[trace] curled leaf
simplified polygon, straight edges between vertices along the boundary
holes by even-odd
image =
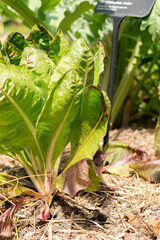
[[[18,203],[10,206],[10,208],[1,215],[0,216],[0,236],[4,238],[8,238],[12,237],[12,224],[14,215],[21,207],[23,203],[23,201],[19,201]]]
[[[19,34],[21,33],[14,32],[10,34],[7,38],[5,42],[4,47],[5,51],[6,51],[9,58],[10,63],[12,64],[19,65],[22,55],[22,53],[24,49],[27,45],[27,43],[23,36],[23,35]]]
[[[134,163],[130,164],[130,167],[136,171],[139,175],[141,177],[145,179],[150,182],[160,182],[160,160],[155,160],[153,161],[149,161],[137,163]]]
[[[63,192],[70,195],[70,196],[74,196],[78,191],[85,189],[85,191],[94,191],[98,190],[98,183],[103,180],[102,179],[99,170],[95,167],[93,162],[89,160],[85,159],[84,159],[79,162],[73,165],[69,168],[63,173],[64,179],[64,183]]]
[[[108,165],[106,166],[101,168],[101,172],[106,171],[110,173],[116,174],[119,175],[128,175],[133,171],[130,166],[131,163],[134,163],[148,161],[150,160],[150,158],[147,154],[147,153],[139,149],[130,147],[130,146],[122,144],[123,143],[117,142],[110,142],[109,144],[105,146],[104,151],[105,156],[104,165]]]
[[[73,165],[64,172],[64,183],[63,192],[70,195],[70,196],[74,196],[77,192],[87,187],[91,184],[91,180],[89,177],[89,167],[87,163],[87,159],[85,159]]]
[[[97,166],[101,166],[105,159],[105,154],[99,149],[98,149],[94,156],[93,161]]]
[[[42,221],[46,221],[50,216],[50,209],[47,203],[45,205],[41,210],[40,216],[39,217]]]
[[[99,151],[99,156],[101,156],[101,157],[101,161],[105,155],[104,165],[108,164],[108,165],[101,168],[100,171],[102,172],[106,171],[113,174],[122,175],[129,175],[130,173],[137,172],[139,176],[150,182],[160,182],[160,160],[154,160],[153,162],[147,153],[139,149],[133,148],[129,146],[121,144],[122,143],[116,142],[112,142],[105,146],[105,153],[102,157]],[[157,130],[159,131],[159,124]]]

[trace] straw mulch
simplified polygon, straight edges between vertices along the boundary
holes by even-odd
[[[137,240],[160,239],[160,184],[152,184],[138,177],[138,175],[130,176],[119,176],[104,174],[104,183],[100,184],[99,191],[97,192],[85,193],[83,191],[79,193],[72,199],[63,199],[59,196],[56,197],[51,210],[52,215],[51,219],[45,222],[38,221],[36,217],[40,210],[41,202],[40,200],[22,208],[16,215],[14,221],[14,235],[13,239],[26,240],[64,240],[68,239],[81,240],[81,239],[88,240],[112,239],[121,240]],[[142,129],[138,130],[134,129],[111,130],[110,137],[111,140],[119,140],[127,144],[144,150],[155,159],[160,158],[159,154],[154,145],[154,130],[150,129]],[[7,161],[1,156],[0,168],[7,167]],[[8,163],[14,165],[14,162],[10,163]],[[68,153],[65,151],[64,155]]]

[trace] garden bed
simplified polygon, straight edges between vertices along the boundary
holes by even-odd
[[[52,215],[51,219],[45,222],[38,221],[38,216],[40,209],[41,201],[38,201],[23,207],[15,216],[15,222],[14,235],[13,239],[27,240],[64,239],[74,239],[78,240],[83,239],[116,239],[133,240],[160,239],[160,222],[159,218],[160,212],[160,184],[152,184],[138,177],[138,175],[130,176],[119,176],[104,174],[104,183],[100,184],[99,191],[97,192],[85,193],[83,191],[77,194],[73,199],[63,199],[59,196],[56,197],[52,207]],[[110,132],[110,140],[118,140],[126,144],[142,149],[152,156],[152,159],[159,159],[160,157],[154,145],[154,130],[150,129],[122,129],[118,130],[114,130]],[[0,165],[1,171],[7,170],[15,166],[15,162],[1,155],[1,160]],[[68,149],[66,149],[62,157],[67,157]],[[18,237],[15,235],[17,230]]]

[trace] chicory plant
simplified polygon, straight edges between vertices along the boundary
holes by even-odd
[[[70,46],[60,30],[54,38],[42,25],[36,24],[26,40],[20,33],[14,33],[10,34],[3,45],[0,45],[0,153],[11,157],[20,163],[24,168],[31,180],[38,193],[45,201],[45,206],[42,212],[43,221],[49,217],[49,208],[54,195],[59,191],[73,196],[80,190],[84,189],[88,191],[96,190],[101,179],[100,171],[96,167],[92,159],[98,148],[100,140],[106,133],[110,104],[106,94],[100,90],[97,86],[100,74],[103,70],[104,49],[101,43],[96,43],[93,47],[89,48],[84,39],[80,39],[73,42]],[[71,146],[70,156],[63,171],[60,171],[61,161],[60,155],[69,142]],[[9,193],[11,197],[26,193],[35,196],[35,193],[26,186],[19,184],[19,192],[16,193],[16,189]],[[1,182],[6,184],[5,177],[1,173]],[[1,195],[2,197],[5,189],[1,189]],[[8,197],[6,190],[5,197]]]

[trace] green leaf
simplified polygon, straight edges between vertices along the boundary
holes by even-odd
[[[40,198],[41,196],[41,195],[30,188],[28,187],[33,187],[30,182],[22,178],[23,179],[18,178],[14,176],[2,173],[0,173],[0,188],[1,186],[0,194],[1,194],[0,198],[2,202],[4,200],[3,196],[5,197],[5,201],[7,198],[10,199],[14,197],[29,195],[35,197]]]
[[[22,35],[18,33],[11,33],[7,38],[3,47],[7,54],[9,58],[11,64],[19,65],[22,55],[22,53],[24,49],[27,45],[27,43]]]
[[[146,28],[152,36],[153,41],[154,40],[159,39],[159,30],[158,26],[160,25],[160,2],[157,0],[150,15],[143,20],[141,26],[141,31],[144,31]]]
[[[100,73],[102,72],[103,66],[99,66],[99,64],[102,64],[104,55],[104,50],[102,45],[100,44],[95,44],[93,48],[88,48],[84,39],[81,38],[72,43],[65,55],[61,58],[60,59],[53,75],[52,74],[52,79],[51,84],[57,81],[56,79],[58,79],[67,71],[74,69],[76,70],[82,82],[84,87],[90,85],[90,84],[94,84],[96,85],[98,81]]]
[[[32,12],[28,6],[23,2],[25,1],[20,0],[16,1],[18,0],[2,0],[3,4],[4,3],[10,7],[19,14],[20,14],[20,15],[31,28],[35,23],[36,25],[37,19],[35,15],[34,12]]]
[[[32,30],[29,35],[27,39],[26,40],[28,44],[36,48],[38,48],[47,52],[49,52],[50,48],[50,46],[49,42],[53,40],[53,36],[51,34],[44,26],[40,24],[36,24],[32,29]]]
[[[79,39],[71,44],[66,53],[60,59],[54,73],[53,73],[50,85],[54,85],[56,81],[57,81],[67,72],[71,70],[77,70],[77,74],[78,74],[81,81],[85,81],[85,74],[87,75],[86,69],[87,67],[88,61],[87,56],[89,51],[90,51],[84,39]]]
[[[109,109],[108,108],[109,104],[110,103],[105,101],[103,93],[97,87],[93,86],[89,86],[83,90],[82,98],[80,104],[80,111],[75,120],[72,127],[71,137],[70,142],[71,140],[71,155],[69,163],[66,169],[65,170],[77,162],[81,160],[86,158],[88,159],[92,159],[94,155],[98,148],[98,145],[101,139],[105,134],[106,132],[109,113]]]
[[[79,109],[79,102],[80,97],[79,93],[82,87],[82,83],[78,81],[78,77],[75,71],[70,71],[65,74],[59,80],[55,85],[49,96],[41,114],[41,116],[37,125],[37,134],[39,141],[49,165],[52,164],[52,170],[54,170],[54,166],[55,162],[62,151],[68,142],[71,129],[71,124],[74,120],[78,113]]]
[[[89,86],[83,90],[82,98],[80,104],[80,110],[72,126],[71,137],[70,136],[71,148],[71,156],[69,162],[64,170],[61,175],[58,176],[55,183],[58,188],[62,189],[73,196],[78,190],[78,189],[82,189],[85,184],[85,188],[90,187],[88,190],[92,188],[93,189],[97,189],[97,183],[101,180],[93,175],[93,170],[90,164],[88,168],[86,168],[86,163],[82,162],[82,168],[85,173],[83,178],[78,172],[81,167],[81,164],[76,164],[83,159],[92,159],[94,155],[98,148],[98,145],[102,137],[105,135],[107,126],[109,109],[106,107],[110,105],[107,101],[107,106],[103,95],[101,91],[97,87],[93,86]],[[74,175],[73,176],[75,183],[71,189],[71,184],[69,180],[68,174],[73,175],[70,173],[74,172],[75,168],[78,176]],[[89,176],[87,171],[89,167]],[[70,179],[73,180],[71,176]],[[95,180],[92,179],[95,177]]]
[[[19,17],[18,14],[16,14],[14,10],[7,6],[7,4],[6,4],[1,1],[0,4],[1,15],[2,19],[6,17],[9,18],[13,19],[17,19]]]
[[[160,117],[158,117],[157,123],[155,131],[155,145],[160,152]]]
[[[138,66],[140,61],[139,57],[138,59],[141,43],[140,38],[139,38],[134,48],[128,64],[126,62],[127,66],[127,68],[125,65],[125,70],[121,73],[123,74],[120,79],[120,81],[117,87],[116,91],[114,95],[113,101],[113,105],[111,121],[114,122],[115,122],[116,118],[125,99],[127,95],[129,90],[131,87],[133,83],[134,78],[133,77]]]
[[[55,64],[59,64],[58,63],[61,58],[67,51],[69,46],[68,47],[68,43],[66,39],[65,39],[63,34],[62,31],[59,30],[55,37],[50,43],[50,47],[49,56],[53,61]]]
[[[44,92],[47,91],[48,91],[48,85],[50,81],[52,75],[56,66],[55,65],[52,60],[48,57],[48,54],[43,51],[36,49],[32,47],[26,47],[23,52],[21,60],[20,65],[27,65],[25,66],[29,69],[27,70],[34,72],[37,77],[39,76],[40,78],[40,84],[43,86],[41,86]]]
[[[2,64],[0,66],[0,121],[0,144],[6,149],[13,151],[18,151],[25,147],[32,149],[35,153],[39,153],[39,148],[35,133],[35,127],[38,116],[42,108],[44,100],[42,96],[42,92],[41,89],[34,85],[34,81],[38,80],[34,73],[27,70],[25,66],[16,66],[12,65],[6,66]]]
[[[5,63],[2,52],[2,44],[0,40],[0,63],[6,64]]]
[[[87,11],[89,11],[89,10],[94,8],[94,5],[89,3],[88,1],[83,1],[85,2],[81,2],[76,8],[74,12],[67,11],[63,14],[65,14],[65,16],[59,25],[59,27],[58,28],[62,30],[64,32],[66,32],[70,27],[72,23],[73,25],[73,22],[77,20],[81,15],[82,14]]]
[[[5,49],[4,48],[1,42],[0,43],[0,65],[2,63],[7,65],[8,63],[9,65],[10,61]]]
[[[42,4],[39,10],[39,12],[44,12],[52,10],[58,5],[61,0],[53,0],[55,1],[51,0],[41,0],[42,2]]]
[[[94,162],[92,162],[88,160],[88,162],[87,162],[89,166],[89,177],[91,181],[91,183],[88,187],[84,189],[86,192],[97,191],[98,191],[98,186],[99,182],[103,181],[102,180],[102,176],[100,172],[93,163]]]
[[[93,68],[94,74],[94,78],[93,85],[97,86],[99,81],[99,77],[100,75],[104,70],[104,65],[103,63],[105,54],[103,45],[99,42],[99,44],[96,44],[94,48],[91,48],[92,52],[92,54],[94,57],[94,70]]]
[[[22,51],[24,50],[24,49],[27,45],[27,43],[23,35],[19,33],[15,32],[14,32],[10,34],[9,35],[6,40],[4,44],[5,45],[3,46],[8,45],[11,43],[18,49]]]

